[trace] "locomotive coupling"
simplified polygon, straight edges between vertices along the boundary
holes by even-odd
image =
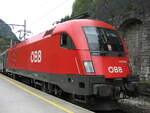
[[[93,94],[101,97],[109,97],[113,96],[113,86],[112,85],[104,84],[94,84],[93,90]]]
[[[138,96],[138,95],[146,90],[146,86],[143,84],[139,82],[139,75],[129,75],[127,81],[128,81],[126,85],[125,83],[125,88],[127,92],[127,95],[132,96]]]
[[[126,91],[122,89],[125,89],[119,86],[115,86],[107,84],[95,84],[93,90],[94,95],[98,96],[99,97],[103,97],[101,98],[105,97],[109,97],[115,99],[124,98],[125,97],[125,93]]]

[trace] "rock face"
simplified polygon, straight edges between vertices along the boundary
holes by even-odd
[[[139,74],[141,78],[146,79],[150,79],[150,0],[91,0],[91,4],[92,2],[95,6],[95,10],[92,12],[95,14],[92,18],[101,20],[109,23],[117,27],[118,29],[121,33],[126,42],[127,47],[129,52],[130,61],[132,66],[132,70],[134,74]],[[73,9],[73,13],[75,13],[74,11]],[[78,1],[80,0],[75,0]]]
[[[11,29],[4,21],[0,19],[0,53],[4,51],[10,46],[10,42],[11,40],[16,41],[18,41],[17,37],[15,35],[11,30]]]
[[[99,5],[97,5],[96,10],[96,18],[107,22],[117,27],[121,33],[126,42],[129,53],[130,60],[132,67],[132,69],[133,73],[141,75],[141,79],[142,78],[150,79],[150,0],[99,0]]]

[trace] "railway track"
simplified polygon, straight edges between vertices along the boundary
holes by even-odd
[[[142,92],[141,93],[140,95],[146,97],[150,97],[150,85],[149,84],[145,84],[146,89]]]
[[[113,111],[98,111],[94,113],[128,113],[122,110],[115,110]]]
[[[150,98],[150,92],[143,92],[141,95],[141,96],[148,97]]]

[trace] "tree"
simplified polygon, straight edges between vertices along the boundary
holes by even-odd
[[[96,6],[95,8],[96,3],[95,5],[96,1],[97,0],[76,0],[73,5],[73,9],[72,16],[78,15],[82,13],[87,12],[90,14],[91,18],[95,18],[95,10]]]

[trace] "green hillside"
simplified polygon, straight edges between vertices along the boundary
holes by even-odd
[[[0,53],[4,51],[9,47],[10,47],[10,41],[13,40],[13,42],[15,41],[19,41],[18,40],[16,36],[11,30],[10,26],[6,24],[3,20],[0,19]]]

